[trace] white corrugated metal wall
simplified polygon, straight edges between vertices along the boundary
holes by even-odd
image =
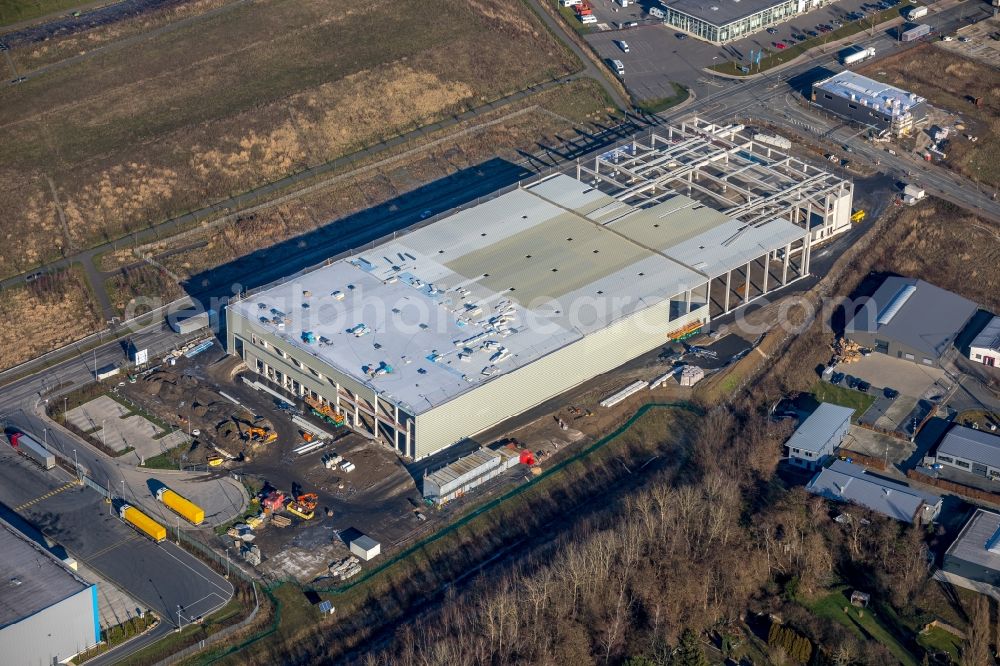
[[[521,413],[586,381],[611,370],[668,342],[667,334],[692,322],[707,317],[707,307],[669,322],[670,299],[628,317],[523,367],[499,377],[434,409],[416,417],[414,435],[418,458],[426,456]]]

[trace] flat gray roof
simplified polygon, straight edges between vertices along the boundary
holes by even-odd
[[[936,454],[944,454],[983,464],[993,468],[1000,469],[1000,438],[982,431],[962,426],[954,426],[948,432],[937,447]]]
[[[717,26],[722,26],[763,11],[768,8],[786,4],[786,0],[661,0],[662,5]]]
[[[963,528],[959,535],[949,548],[947,554],[972,563],[980,565],[992,570],[1000,571],[1000,550],[997,546],[997,534],[1000,529],[1000,514],[978,508]],[[991,545],[994,550],[990,550]]]
[[[862,467],[837,459],[828,467],[821,470],[810,482],[807,486],[808,491],[832,500],[857,504],[892,518],[907,522],[912,522],[923,504],[934,507],[942,500],[939,496],[923,492],[903,484],[867,474]]]
[[[576,179],[558,174],[452,215],[347,259],[340,260],[229,304],[230,310],[302,351],[366,385],[414,414],[423,413],[497,376],[523,366],[614,323],[707,282],[711,278],[806,235],[806,230],[779,218],[752,227],[681,195],[640,208],[626,204]]]
[[[914,107],[926,101],[926,99],[908,91],[861,75],[851,71],[846,70],[814,84],[814,87],[839,97],[853,101],[886,115],[897,117],[905,116]]]
[[[984,329],[979,333],[969,347],[973,348],[986,349],[994,351],[1000,351],[1000,317],[994,316]]]
[[[432,481],[440,488],[461,478],[465,475],[483,468],[490,469],[499,465],[500,453],[486,448],[481,448],[467,455],[428,475],[428,479]]]
[[[871,333],[882,339],[895,341],[919,351],[929,358],[937,359],[946,351],[977,310],[977,305],[971,301],[920,279],[892,276],[887,278],[849,323],[846,328],[846,334],[849,339],[851,333],[861,331]]]
[[[0,583],[3,587],[0,597],[0,628],[13,624],[91,587],[74,575],[52,555],[26,537],[5,521],[0,520]]]
[[[827,403],[821,403],[818,408],[801,423],[788,441],[787,446],[806,451],[818,452],[822,446],[826,444],[836,431],[852,418],[855,409]]]

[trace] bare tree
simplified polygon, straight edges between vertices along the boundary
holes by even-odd
[[[990,654],[989,647],[991,622],[987,597],[983,595],[977,595],[974,605],[969,629],[962,655],[962,666],[992,666],[993,660]]]

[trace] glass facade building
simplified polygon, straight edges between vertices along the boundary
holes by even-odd
[[[723,44],[737,40],[788,20],[793,17],[829,3],[823,0],[783,0],[778,2],[764,0],[666,0],[663,3],[665,16],[664,23],[683,32],[712,43]]]

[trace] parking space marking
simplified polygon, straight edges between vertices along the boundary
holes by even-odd
[[[87,559],[95,560],[120,546],[142,538],[139,534],[133,534],[127,538],[114,543],[92,554],[87,556]]]
[[[20,511],[34,505],[66,490],[80,485],[79,480],[75,480],[45,494],[28,501],[14,508],[15,511]]]

